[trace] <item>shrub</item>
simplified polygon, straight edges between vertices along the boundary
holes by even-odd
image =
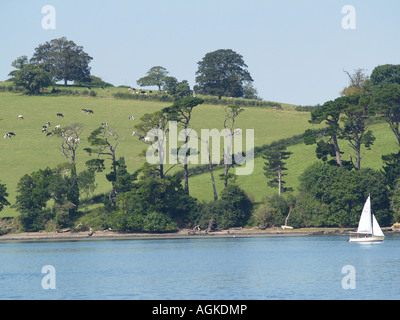
[[[172,221],[169,217],[162,213],[153,211],[154,212],[148,213],[144,219],[143,231],[146,232],[156,233],[173,232],[177,231],[177,227],[176,223]]]

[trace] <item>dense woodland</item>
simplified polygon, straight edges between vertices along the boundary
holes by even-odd
[[[200,202],[190,195],[190,179],[198,169],[184,165],[182,171],[172,173],[163,164],[153,165],[147,163],[131,174],[123,156],[117,153],[119,141],[118,133],[106,124],[91,132],[88,141],[91,147],[84,149],[92,157],[86,164],[86,170],[77,173],[75,154],[80,142],[82,129],[77,123],[60,128],[51,133],[60,140],[60,149],[67,163],[54,168],[41,168],[20,178],[15,206],[19,213],[18,221],[23,231],[55,230],[65,228],[86,229],[90,227],[131,232],[174,232],[182,228],[221,229],[235,227],[257,227],[264,228],[285,225],[296,227],[353,227],[357,225],[362,207],[370,193],[374,212],[381,226],[389,226],[400,219],[400,149],[382,157],[383,165],[381,171],[363,167],[363,150],[372,148],[375,141],[374,133],[368,127],[375,121],[386,121],[400,147],[400,65],[377,66],[369,76],[360,68],[348,74],[349,83],[335,100],[319,105],[300,108],[310,113],[310,129],[300,136],[280,141],[257,149],[256,153],[264,158],[265,183],[276,189],[276,194],[256,204],[246,192],[238,186],[233,168],[239,164],[224,161],[231,155],[224,155],[219,164],[199,165],[199,172],[209,174],[214,197],[211,202]],[[195,85],[192,91],[187,80],[179,81],[161,66],[154,67],[136,83],[142,87],[157,87],[160,98],[170,102],[170,106],[143,116],[135,127],[137,137],[143,141],[147,131],[155,128],[167,133],[169,121],[176,121],[182,129],[190,128],[193,110],[205,101],[195,95],[215,96],[216,102],[226,97],[238,97],[260,101],[242,56],[231,50],[219,50],[207,54],[199,64]],[[57,92],[56,82],[61,81],[66,85],[70,82],[90,88],[113,86],[90,74],[89,64],[92,58],[71,41],[61,37],[39,46],[30,60],[25,56],[16,59],[12,64],[14,70],[10,72],[10,83],[26,94],[35,95],[43,94],[43,88],[53,87],[53,92]],[[309,145],[315,145],[315,159],[319,161],[308,167],[299,178],[300,186],[296,192],[285,186],[285,176],[290,173],[285,166],[292,153],[286,149],[294,140]],[[231,104],[225,107],[225,127],[234,135],[235,119],[241,117],[246,107]],[[110,187],[110,193],[94,196],[97,175],[105,175]],[[0,183],[0,211],[10,204],[6,185]],[[83,208],[89,198],[103,205],[83,214]],[[340,142],[345,142],[351,149],[350,161],[344,160]],[[187,140],[175,152],[188,157]],[[222,179],[225,187],[218,194],[214,183],[216,179]],[[223,174],[217,176],[213,173],[217,167],[223,168]],[[312,128],[312,124],[320,125],[318,130]]]

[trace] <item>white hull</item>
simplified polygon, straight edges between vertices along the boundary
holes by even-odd
[[[384,241],[384,237],[380,236],[373,236],[371,237],[366,237],[368,238],[362,237],[358,237],[360,238],[354,237],[350,237],[349,242],[367,243],[376,242],[382,242]]]

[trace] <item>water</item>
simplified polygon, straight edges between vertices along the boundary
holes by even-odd
[[[326,299],[400,299],[400,238],[387,236],[383,243],[373,244],[347,243],[347,237],[300,237],[191,239],[57,242],[17,243],[0,243],[0,299],[120,299],[143,300],[213,300]],[[55,269],[56,289],[43,290],[42,279],[47,275],[41,273],[44,265],[52,265]],[[345,290],[341,282],[347,274],[341,272],[346,264],[354,267],[356,288]]]

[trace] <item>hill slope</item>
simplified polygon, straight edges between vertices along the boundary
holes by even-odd
[[[107,122],[120,136],[120,144],[117,150],[117,156],[124,156],[130,173],[140,168],[146,159],[139,154],[149,147],[132,135],[134,126],[145,113],[151,113],[171,104],[163,102],[132,100],[117,100],[110,97],[70,96],[31,96],[7,93],[0,93],[0,135],[12,131],[17,135],[11,139],[0,139],[0,182],[7,185],[10,203],[15,204],[16,189],[19,179],[25,174],[48,167],[52,168],[67,161],[58,149],[61,142],[57,137],[47,137],[41,130],[48,120],[53,128],[57,125],[65,126],[75,123],[82,123],[84,130],[77,156],[77,171],[85,170],[85,162],[91,158],[83,149],[88,146],[87,138],[92,131],[100,126],[102,122]],[[255,130],[255,146],[259,146],[302,133],[309,128],[309,113],[289,110],[277,110],[255,107],[247,107],[243,113],[238,117],[236,127]],[[291,146],[289,150],[294,153],[288,162],[287,184],[296,188],[298,177],[308,165],[316,160],[314,151],[315,147],[302,145]],[[205,104],[196,108],[193,115],[192,127],[199,133],[203,129],[223,129],[224,113],[222,106],[209,105]],[[388,126],[382,123],[373,126],[377,139],[372,151],[366,152],[364,165],[376,168],[381,168],[380,155],[391,151],[395,144]],[[239,177],[238,182],[248,193],[253,194],[256,201],[260,201],[267,195],[276,191],[266,187],[266,179],[263,174],[263,159],[257,158],[255,162],[255,169],[252,175]],[[209,173],[190,178],[191,195],[201,200],[212,200],[212,193]],[[95,194],[109,192],[110,186],[103,174],[97,174],[98,187]],[[0,215],[4,217],[17,215],[15,209],[7,207]],[[82,113],[81,108],[92,109],[93,115]],[[218,181],[218,193],[222,190],[222,183]],[[135,115],[136,121],[129,120],[129,115]],[[24,115],[24,120],[16,119],[19,114]],[[58,118],[56,113],[62,113],[65,118]],[[106,167],[112,165],[108,160]],[[215,175],[218,180],[218,171]]]

